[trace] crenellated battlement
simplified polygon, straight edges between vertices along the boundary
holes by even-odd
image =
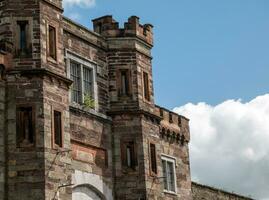
[[[160,117],[162,118],[161,125],[161,134],[164,135],[171,137],[174,135],[176,137],[180,140],[184,140],[180,142],[189,142],[190,138],[189,127],[189,119],[188,119],[185,117],[171,111],[165,108],[155,105],[155,114]]]
[[[153,26],[150,24],[146,24],[142,25],[139,21],[139,17],[135,16],[131,16],[128,20],[129,21],[124,23],[124,28],[119,28],[119,24],[116,20],[115,21],[111,15],[108,15],[92,20],[93,22],[94,31],[106,37],[137,37],[143,40],[148,43],[148,44],[153,45]]]

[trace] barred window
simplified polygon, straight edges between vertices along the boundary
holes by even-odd
[[[73,82],[72,88],[71,91],[71,102],[73,103],[90,106],[91,108],[95,108],[97,104],[97,95],[95,92],[95,87],[96,83],[95,78],[95,65],[85,60],[84,60],[72,55],[68,55],[69,59],[69,74],[70,78]]]
[[[169,158],[164,156],[162,156],[162,166],[163,174],[164,182],[163,180],[164,186],[164,190],[166,191],[175,193],[176,191],[176,182],[175,165],[175,160],[173,158]]]
[[[82,103],[82,98],[81,83],[81,79],[80,64],[73,61],[71,61],[70,64],[70,77],[73,82],[72,91],[71,96],[72,102],[81,103]]]

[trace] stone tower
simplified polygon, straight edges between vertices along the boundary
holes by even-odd
[[[65,199],[71,199],[71,191],[69,195],[65,191],[66,188],[60,189],[63,185],[71,184],[70,155],[69,117],[68,108],[68,100],[70,80],[66,78],[66,74],[64,62],[64,51],[62,41],[63,34],[62,23],[62,4],[61,0],[2,0],[0,6],[1,27],[0,31],[1,51],[10,53],[12,58],[9,67],[5,66],[5,77],[4,84],[5,90],[0,90],[5,93],[4,98],[5,105],[3,113],[4,113],[4,128],[1,128],[1,141],[4,147],[0,151],[4,151],[1,155],[1,161],[4,160],[4,167],[0,165],[1,175],[0,190],[1,199],[19,200],[28,199],[53,199],[54,196],[59,196]]]
[[[188,150],[189,133],[188,120],[185,118],[155,105],[153,88],[151,47],[153,47],[153,26],[149,24],[141,25],[137,16],[131,16],[121,29],[118,23],[110,16],[105,16],[100,18],[93,20],[94,27],[94,31],[100,34],[106,38],[108,47],[107,55],[109,74],[110,111],[108,112],[112,119],[113,150],[114,154],[113,158],[115,181],[114,185],[115,189],[115,199],[176,199],[180,197],[183,199],[191,199]],[[162,165],[165,159],[171,160],[177,168],[172,170],[182,177],[174,180],[172,192],[163,193],[164,176],[162,169]],[[178,192],[179,196],[175,195]]]

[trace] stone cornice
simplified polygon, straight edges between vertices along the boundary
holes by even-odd
[[[162,119],[162,117],[158,116],[153,113],[140,109],[136,109],[138,110],[125,110],[115,111],[111,111],[107,112],[107,114],[112,116],[117,115],[123,114],[138,115],[143,115],[154,118],[155,119],[158,121],[159,124]]]

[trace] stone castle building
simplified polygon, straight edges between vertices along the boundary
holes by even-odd
[[[54,199],[69,200],[126,200],[144,200],[148,199],[161,200],[192,199],[192,187],[190,175],[189,154],[188,145],[190,138],[188,119],[154,104],[151,50],[153,46],[153,26],[149,24],[140,25],[138,17],[131,16],[121,29],[111,15],[93,20],[94,32],[63,16],[62,0],[0,0],[0,199],[9,200],[50,200]]]

